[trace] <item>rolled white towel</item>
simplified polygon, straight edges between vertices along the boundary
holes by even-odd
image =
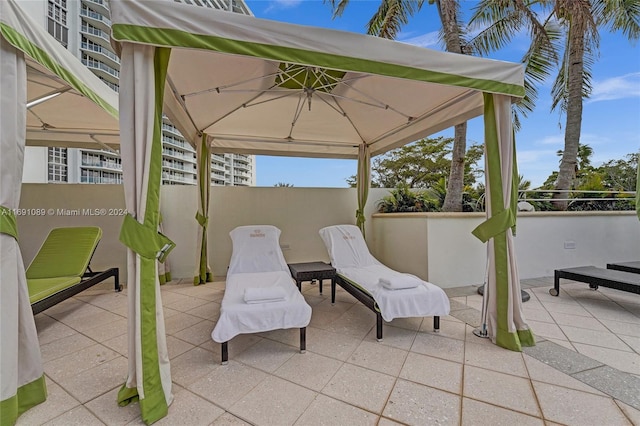
[[[258,288],[249,288],[245,289],[244,298],[245,303],[253,304],[260,303],[267,303],[283,301],[287,299],[285,290],[280,287],[262,287]]]
[[[422,281],[416,277],[409,275],[399,275],[388,278],[380,278],[379,281],[381,285],[385,288],[389,290],[394,290],[407,289],[414,288],[421,284]]]

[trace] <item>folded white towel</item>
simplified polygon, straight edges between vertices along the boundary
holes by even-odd
[[[245,289],[244,298],[245,303],[266,303],[284,301],[286,300],[286,293],[284,289],[280,287],[263,287],[261,288],[249,288]]]
[[[385,288],[389,290],[394,290],[407,289],[414,288],[421,284],[422,281],[416,277],[409,275],[399,275],[394,277],[386,278],[380,278],[379,281],[381,285]]]

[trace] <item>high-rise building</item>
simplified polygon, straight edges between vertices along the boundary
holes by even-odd
[[[50,34],[75,55],[101,80],[115,91],[119,91],[119,77],[120,61],[110,46],[110,31],[111,25],[108,0],[18,0],[21,6],[37,21],[41,21]],[[111,150],[100,150],[28,147],[25,157],[24,182],[109,183],[122,183],[122,168],[119,153]],[[162,127],[163,145],[163,162],[162,183],[196,185],[196,152],[165,116]],[[211,185],[244,186],[255,186],[255,159],[253,155],[232,154],[216,155],[211,156]],[[198,7],[207,7],[250,15],[250,11],[243,0],[175,0]]]

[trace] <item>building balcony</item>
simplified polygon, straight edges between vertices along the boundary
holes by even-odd
[[[82,42],[81,45],[81,49],[87,54],[92,57],[96,58],[97,60],[104,61],[109,66],[115,69],[119,72],[120,62],[119,58],[113,52],[99,44]]]

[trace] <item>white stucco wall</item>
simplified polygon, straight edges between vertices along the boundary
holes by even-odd
[[[231,242],[228,234],[236,225],[273,224],[282,230],[281,243],[286,260],[292,262],[329,260],[317,230],[325,226],[343,223],[355,223],[356,189],[344,188],[212,187],[208,236],[210,264],[216,277],[225,275],[231,253]],[[381,261],[394,269],[415,274],[444,288],[483,283],[486,265],[486,246],[471,235],[471,231],[484,220],[484,215],[460,213],[374,214],[375,202],[389,193],[383,189],[371,189],[367,210],[367,240],[372,253]],[[635,212],[535,213],[519,213],[515,242],[521,279],[553,275],[553,269],[585,265],[605,266],[607,262],[640,260],[640,224]],[[121,268],[121,279],[126,281],[126,251],[118,239],[124,206],[123,186],[119,185],[39,184],[23,184],[20,208],[45,210],[49,215],[18,215],[19,239],[24,259],[27,266],[51,228],[63,226],[96,225],[102,227],[104,235],[92,262],[94,269],[117,266]],[[198,227],[194,217],[197,209],[197,188],[189,186],[164,186],[161,190],[161,209],[164,221],[164,233],[177,244],[169,259],[173,276],[177,278],[192,278],[196,269]],[[88,214],[101,210],[107,214]]]

